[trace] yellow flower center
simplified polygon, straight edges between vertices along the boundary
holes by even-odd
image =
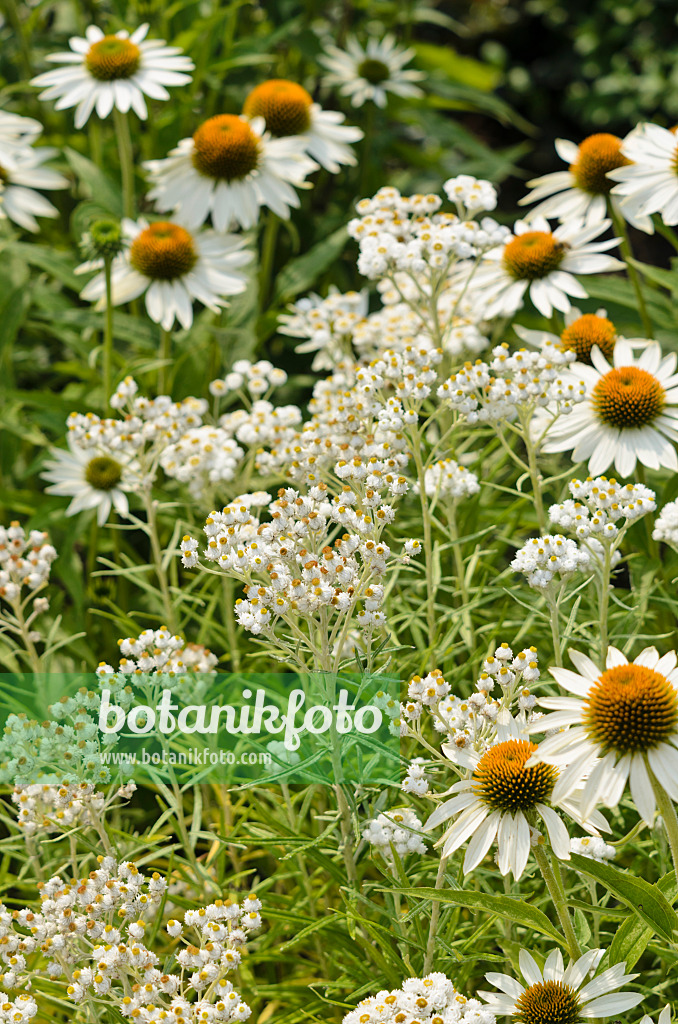
[[[592,394],[593,407],[599,419],[605,423],[618,428],[630,428],[643,426],[650,423],[662,412],[665,402],[665,392],[658,380],[646,370],[636,367],[622,367],[613,369],[603,376],[594,387]]]
[[[188,273],[194,266],[197,261],[197,256],[192,235],[185,228],[170,222],[156,222],[140,232],[130,246],[130,263],[135,270],[151,279],[172,280]]]
[[[243,114],[249,117],[260,116],[264,118],[268,130],[275,136],[290,136],[306,132],[310,126],[310,111],[312,99],[308,92],[301,86],[293,82],[281,79],[274,79],[256,86],[248,95],[243,106]]]
[[[376,59],[368,58],[361,62],[357,69],[359,76],[371,84],[379,84],[387,80],[390,76],[390,69],[385,63]]]
[[[581,1020],[579,1002],[575,990],[559,981],[546,981],[529,986],[516,1002],[514,1019],[521,1024],[576,1024]]]
[[[593,314],[584,314],[565,328],[561,335],[561,343],[563,348],[574,352],[579,361],[587,364],[591,364],[591,351],[594,345],[598,346],[606,358],[611,359],[616,339],[616,330],[613,324],[609,319]]]
[[[130,78],[139,68],[141,57],[141,52],[138,46],[128,39],[120,38],[114,35],[108,35],[92,45],[85,56],[85,65],[90,74],[96,79],[102,81],[109,81]]]
[[[505,268],[512,277],[522,280],[534,280],[543,278],[558,268],[565,254],[565,246],[555,238],[551,232],[539,231],[529,231],[514,238],[505,246],[503,259]]]
[[[473,789],[480,799],[494,810],[510,812],[532,809],[538,803],[548,800],[558,775],[556,767],[542,763],[526,768],[525,763],[538,748],[535,744],[522,740],[510,740],[491,747],[482,757],[473,775],[474,785]]]
[[[92,488],[103,491],[109,491],[116,487],[122,478],[122,467],[117,461],[107,456],[98,456],[89,461],[85,469],[85,479]]]
[[[607,194],[615,183],[606,176],[608,171],[629,164],[629,160],[623,156],[620,148],[623,141],[613,134],[600,133],[588,137],[580,144],[578,158],[570,167],[570,171],[574,175],[577,186],[582,190],[591,194]]]
[[[213,178],[229,181],[243,179],[258,167],[260,155],[260,140],[247,122],[237,115],[224,114],[213,117],[204,122],[193,135],[194,148],[192,157],[194,166],[200,173]]]
[[[604,752],[613,751],[622,754],[647,750],[667,740],[678,724],[678,698],[672,684],[661,674],[641,665],[629,664],[606,670],[598,679],[584,701],[583,724],[591,738],[601,744]]]

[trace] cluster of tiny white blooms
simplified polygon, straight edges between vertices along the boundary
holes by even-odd
[[[276,367],[267,360],[260,360],[254,363],[245,359],[235,361],[230,371],[222,378],[211,381],[209,385],[209,392],[216,397],[221,397],[238,391],[250,396],[253,400],[269,394],[276,388],[286,383],[287,375],[285,371]]]
[[[249,935],[261,927],[260,902],[253,893],[239,904],[227,898],[185,913],[183,923],[172,919],[165,925],[170,938],[186,944],[175,953],[178,967],[174,972],[161,970],[159,956],[144,943],[167,889],[167,882],[156,872],[147,878],[132,861],[118,864],[113,857],[98,857],[98,868],[85,877],[68,881],[58,875],[41,884],[41,909],[0,912],[1,957],[9,966],[2,979],[6,988],[23,987],[31,982],[33,972],[28,962],[34,953],[42,954],[49,979],[65,979],[64,999],[76,1006],[92,998],[112,1012],[148,1024],[161,1020],[174,1024],[226,1024],[247,1019],[251,1011],[225,977],[239,966]]]
[[[616,854],[615,848],[607,843],[599,836],[587,836],[581,837],[571,838],[570,847],[572,853],[588,857],[599,862],[605,862],[614,858]]]
[[[47,533],[36,530],[29,531],[28,537],[18,521],[12,521],[7,528],[0,526],[0,597],[12,604],[20,599],[22,588],[26,587],[31,591],[36,591],[49,581],[52,563],[57,557],[56,549],[49,543]],[[35,599],[40,602],[38,606],[43,612],[47,607],[47,599]]]
[[[394,290],[393,295],[397,301],[369,314],[354,326],[352,337],[353,347],[360,355],[373,358],[386,349],[400,351],[415,344],[418,348],[434,348],[435,344],[427,331],[422,329],[422,313],[415,312]],[[445,288],[438,293],[438,307],[440,334],[440,343],[444,351],[452,355],[468,354],[475,355],[487,348],[489,341],[480,328],[477,316],[470,310],[461,313],[457,289]],[[384,300],[393,296],[387,291],[381,295]],[[412,301],[416,302],[417,296],[413,295]],[[380,291],[383,283],[379,282]]]
[[[406,776],[401,785],[402,791],[417,796],[424,796],[429,792],[430,782],[426,775],[427,763],[425,759],[421,758],[414,758],[408,766],[406,770]]]
[[[443,189],[449,200],[456,205],[459,216],[463,218],[475,216],[478,212],[495,210],[497,203],[497,192],[493,185],[488,181],[462,174],[443,182]]]
[[[394,862],[392,846],[401,859],[410,853],[425,854],[428,847],[418,833],[422,831],[422,822],[411,808],[399,808],[378,815],[378,817],[367,822],[362,834],[363,838],[378,850],[387,861]]]
[[[504,242],[509,236],[509,231],[487,216],[479,222],[468,218],[463,220],[455,214],[439,211],[443,200],[435,194],[402,196],[395,187],[383,187],[370,199],[361,199],[356,206],[358,216],[348,223],[349,234],[358,241],[360,248],[358,267],[360,273],[370,279],[378,279],[400,271],[416,275],[434,271],[437,278],[445,277],[455,260],[472,258]]]
[[[478,1000],[467,998],[457,991],[450,980],[443,973],[435,972],[423,978],[409,978],[404,981],[401,988],[389,991],[384,990],[362,1001],[343,1018],[343,1024],[495,1024],[495,1015]]]
[[[540,679],[537,648],[533,647],[523,649],[516,656],[508,643],[503,643],[484,661],[472,695],[464,698],[452,694],[450,685],[444,678],[441,671],[436,669],[424,677],[414,676],[408,686],[408,699],[401,707],[402,719],[410,725],[409,733],[418,735],[421,728],[421,720],[425,712],[432,718],[434,729],[444,737],[446,758],[457,761],[457,753],[469,747],[482,755],[496,740],[497,725],[515,713],[526,721],[532,720],[536,699],[530,688]]]
[[[586,396],[586,385],[563,371],[576,358],[573,352],[563,351],[547,340],[539,351],[521,350],[511,353],[506,343],[493,349],[491,362],[466,363],[463,368],[449,378],[438,388],[437,395],[466,417],[468,423],[511,421],[548,406],[555,416],[569,412],[575,404],[582,402]]]
[[[327,296],[323,298],[315,294],[300,299],[290,307],[290,312],[280,315],[278,332],[288,336],[305,339],[294,350],[299,353],[316,353],[311,366],[312,370],[331,369],[345,357],[351,357],[354,332],[365,319],[368,309],[368,293],[351,291],[343,294],[333,287]]]
[[[476,475],[452,459],[445,459],[432,464],[425,472],[425,492],[428,497],[436,497],[455,501],[465,497],[469,497],[479,492],[480,486]],[[414,490],[418,490],[417,484]]]
[[[224,428],[204,425],[189,430],[176,442],[165,448],[160,455],[160,464],[166,475],[188,485],[188,490],[194,498],[200,499],[205,493],[209,494],[215,486],[233,480],[245,452]]]
[[[237,599],[235,610],[238,621],[247,631],[274,639],[278,620],[289,621],[297,616],[312,618],[323,609],[325,615],[341,617],[355,613],[356,624],[368,633],[386,623],[381,607],[386,592],[382,579],[392,559],[390,547],[379,538],[384,527],[395,519],[395,510],[386,501],[384,492],[398,495],[404,491],[398,479],[366,467],[359,459],[337,465],[336,473],[347,481],[340,495],[330,498],[325,484],[316,485],[305,496],[292,488],[280,489],[278,499],[268,506],[268,520],[261,521],[246,505],[228,505],[220,512],[212,511],[203,528],[207,539],[204,558],[244,584],[245,599]],[[182,561],[185,567],[199,566],[198,542],[187,535],[181,542]],[[417,542],[407,543],[402,558],[417,553]],[[351,530],[330,542],[337,524]]]
[[[678,501],[673,501],[666,504],[661,510],[660,514],[655,520],[653,532],[652,536],[655,540],[667,543],[674,547],[678,548]]]
[[[92,784],[83,782],[78,784],[66,783],[61,785],[37,784],[15,787],[11,798],[17,809],[17,825],[25,835],[32,836],[39,832],[65,832],[80,825],[91,825],[98,820],[105,805],[104,794],[96,790]]]
[[[530,538],[517,552],[511,563],[511,568],[524,574],[529,585],[537,589],[546,589],[556,577],[560,582],[569,579],[578,571],[584,571],[591,566],[591,556],[589,551],[580,548],[576,541],[559,534]]]
[[[149,629],[142,631],[139,636],[119,639],[118,644],[121,656],[117,670],[103,661],[95,670],[101,685],[117,694],[119,690],[126,691],[119,696],[123,707],[133,694],[128,684],[143,685],[155,681],[181,696],[194,697],[205,688],[205,682],[201,676],[214,675],[218,661],[217,656],[201,644],[187,643],[180,635],[174,635],[164,626],[157,630]]]
[[[0,1021],[4,1024],[22,1024],[22,1022],[29,1021],[38,1014],[38,1006],[33,996],[29,993],[23,992],[14,999],[10,1000],[6,997],[0,1005]]]
[[[582,540],[592,537],[600,540],[615,541],[624,527],[656,509],[655,493],[642,484],[620,484],[615,480],[602,476],[585,480],[573,479],[568,486],[573,498],[549,508],[549,517],[551,522]]]

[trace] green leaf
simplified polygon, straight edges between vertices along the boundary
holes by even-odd
[[[678,916],[660,888],[630,873],[573,853],[570,863],[575,870],[600,883],[617,899],[626,905],[655,932],[669,942],[674,943],[674,933],[678,932]]]
[[[348,236],[347,228],[342,226],[303,255],[290,261],[278,275],[273,299],[279,303],[286,303],[294,299],[297,295],[310,289],[321,275],[329,268],[340,255],[346,243]]]
[[[122,216],[122,200],[120,190],[97,165],[81,154],[69,148],[65,148],[65,155],[74,172],[90,193],[89,197],[95,200],[103,208],[118,218]]]
[[[647,925],[640,917],[634,915],[629,917],[616,931],[609,950],[609,965],[625,961],[627,971],[631,971],[644,952],[651,940],[655,930]],[[660,890],[671,902],[675,901],[678,890],[675,872],[671,871],[660,879],[657,885]]]
[[[463,890],[439,889],[425,887],[393,890],[409,898],[427,899],[475,910],[480,910],[509,920],[516,924],[540,933],[565,946],[564,937],[541,910],[521,899],[503,895],[494,895],[482,892]]]
[[[501,75],[500,71],[496,68],[469,57],[460,55],[450,46],[439,46],[427,43],[416,43],[413,48],[416,52],[419,65],[427,71],[435,70],[442,71],[450,81],[461,83],[484,92],[489,92],[497,87]]]

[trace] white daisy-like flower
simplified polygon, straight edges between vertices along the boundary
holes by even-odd
[[[98,522],[101,526],[106,522],[113,507],[123,517],[128,516],[129,506],[126,491],[134,490],[134,482],[129,474],[129,465],[106,453],[90,449],[84,450],[69,442],[69,449],[51,449],[53,460],[46,462],[42,477],[52,483],[46,489],[46,493],[73,498],[65,514],[72,517],[82,511],[96,509]]]
[[[621,201],[620,209],[627,220],[644,217],[647,223],[642,229],[652,234],[654,229],[649,216],[658,212],[666,225],[678,225],[678,137],[674,131],[651,123],[641,123],[627,136],[622,145],[621,151],[630,163],[609,172],[609,177],[616,182],[610,193]]]
[[[45,58],[50,62],[66,66],[43,73],[32,80],[31,84],[45,88],[38,98],[45,100],[57,100],[55,108],[59,110],[75,107],[75,128],[82,128],[95,108],[99,118],[106,118],[114,107],[123,113],[133,109],[142,121],[148,117],[145,96],[163,101],[171,98],[165,86],[177,86],[189,83],[194,64],[178,47],[166,46],[164,40],[146,40],[149,24],[144,24],[131,34],[124,30],[107,35],[96,26],[88,26],[84,38],[74,37],[69,40],[70,52],[55,53]]]
[[[176,319],[186,330],[193,323],[193,302],[197,301],[215,312],[227,305],[223,297],[244,292],[247,278],[237,269],[250,262],[251,254],[243,248],[245,243],[242,238],[231,235],[219,235],[211,231],[193,233],[182,225],[167,220],[151,223],[139,218],[138,222],[123,219],[122,226],[126,247],[112,262],[111,275],[113,304],[124,304],[145,293],[146,308],[150,318],[166,330],[170,330]],[[99,309],[105,303],[105,275],[101,272],[87,284],[81,293],[84,300],[99,300]],[[93,261],[81,265],[75,272],[84,273],[102,266],[101,261]]]
[[[578,672],[553,667],[549,670],[561,687],[574,696],[542,697],[539,704],[553,711],[528,726],[531,732],[560,731],[542,741],[530,762],[536,766],[543,763],[562,769],[553,789],[552,800],[570,799],[581,786],[580,813],[585,816],[597,805],[616,807],[628,783],[638,812],[649,825],[653,822],[656,802],[649,771],[673,800],[678,800],[678,686],[677,654],[672,651],[661,657],[654,647],[646,648],[631,664],[617,648],[609,647],[604,672],[582,652],[570,651],[570,658]]]
[[[326,86],[338,86],[340,95],[348,97],[353,107],[362,107],[366,101],[371,101],[381,108],[386,107],[388,92],[404,98],[415,98],[423,95],[422,90],[414,84],[426,77],[422,72],[404,68],[416,53],[413,49],[398,47],[395,37],[389,34],[380,40],[371,37],[368,41],[366,47],[362,47],[355,37],[348,38],[345,51],[332,45],[326,47],[325,54],[319,57],[319,63],[330,71],[322,80]]]
[[[545,316],[551,316],[555,308],[566,314],[571,308],[570,297],[586,298],[588,294],[574,275],[599,273],[623,268],[624,264],[605,253],[618,244],[619,239],[598,239],[610,225],[609,219],[586,225],[580,221],[567,221],[552,232],[545,218],[537,217],[530,222],[518,221],[508,242],[492,249],[483,255],[480,266],[474,274],[471,284],[473,295],[483,298],[485,319],[491,319],[496,316],[509,316],[522,306],[526,291],[537,310]]]
[[[671,1024],[672,1016],[670,1006],[667,1004],[658,1016],[658,1024]],[[646,1015],[641,1019],[640,1024],[653,1024],[652,1018],[648,1015]]]
[[[612,357],[618,334],[616,327],[608,317],[606,309],[600,308],[594,313],[582,313],[577,307],[573,307],[564,315],[565,327],[559,336],[547,331],[529,329],[514,323],[514,330],[522,340],[536,347],[540,347],[546,344],[552,344],[565,351],[574,352],[577,361],[590,365],[592,349],[596,345],[608,360]]]
[[[344,125],[345,115],[339,111],[323,110],[303,87],[291,81],[280,79],[273,79],[256,86],[248,95],[243,106],[243,116],[250,118],[260,117],[264,119],[267,131],[277,138],[297,136],[305,140],[307,153],[323,167],[332,173],[338,173],[341,165],[356,165],[357,159],[350,145],[363,138],[362,130],[354,126]]]
[[[544,761],[529,767],[526,763],[535,757],[538,747],[523,737],[515,720],[497,727],[498,741],[481,755],[471,748],[453,748],[454,760],[472,772],[469,778],[454,784],[449,791],[455,795],[438,806],[423,827],[427,832],[454,818],[438,844],[443,846],[443,856],[447,857],[471,837],[465,856],[463,868],[465,873],[472,871],[483,860],[492,844],[497,841],[499,870],[503,876],[511,872],[517,881],[526,867],[530,849],[530,824],[527,818],[538,815],[544,822],[554,854],[561,859],[570,859],[570,839],[566,826],[554,808],[553,792],[558,779],[558,769]],[[598,828],[609,830],[602,814],[595,812],[583,821],[575,800],[566,799],[558,804],[585,829],[596,835]]]
[[[590,980],[590,975],[602,958],[605,951],[593,948],[565,967],[561,951],[556,949],[548,954],[542,971],[528,951],[520,950],[519,961],[523,982],[503,973],[487,973],[486,980],[501,991],[477,993],[489,1004],[488,1008],[497,1015],[515,1016],[524,1024],[579,1024],[592,1018],[604,1018],[624,1013],[639,1004],[643,998],[642,993],[617,991],[639,975],[625,973],[625,963],[617,963]]]
[[[68,180],[57,172],[42,165],[57,154],[57,150],[50,147],[33,148],[30,144],[35,135],[28,138],[28,144],[6,142],[0,139],[0,219],[8,218],[30,232],[39,232],[39,224],[35,218],[41,216],[53,218],[58,217],[59,213],[55,206],[35,189],[55,190],[67,187]]]
[[[19,145],[29,144],[42,133],[42,126],[37,120],[6,111],[0,110],[0,143],[13,143]]]
[[[264,118],[256,117],[250,120],[233,114],[221,114],[204,121],[191,138],[181,140],[165,159],[150,161],[145,164],[153,186],[149,194],[160,211],[174,211],[188,227],[197,228],[211,215],[213,226],[221,233],[236,224],[247,230],[257,223],[260,207],[267,207],[283,219],[289,219],[291,209],[301,205],[295,189],[305,187],[305,177],[319,167],[306,153],[307,144],[302,136],[274,138],[265,130]]]
[[[538,216],[561,220],[578,219],[594,224],[607,216],[607,199],[614,184],[607,173],[630,163],[622,151],[622,139],[612,134],[598,133],[588,137],[579,144],[559,138],[555,142],[556,153],[569,165],[569,170],[550,173],[527,182],[531,192],[519,201],[519,205],[539,204],[526,216],[528,220]],[[651,230],[651,220],[647,217],[633,218],[630,214],[628,218],[633,225],[646,231]],[[612,200],[616,209],[622,212],[619,202],[613,195]]]
[[[569,416],[560,418],[550,427],[543,446],[545,453],[572,450],[573,462],[587,461],[592,476],[602,474],[613,462],[619,475],[626,478],[634,473],[637,461],[651,469],[666,468],[678,472],[678,458],[673,442],[678,440],[678,378],[675,353],[663,356],[658,342],[635,342],[620,337],[615,343],[611,365],[596,345],[591,351],[592,366],[574,362],[570,368],[573,375],[585,382],[587,394],[585,400],[574,407]],[[641,347],[640,356],[633,355],[636,347]]]

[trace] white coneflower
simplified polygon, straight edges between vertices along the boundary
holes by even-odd
[[[243,115],[249,118],[263,117],[267,131],[277,138],[295,136],[305,139],[307,154],[332,173],[338,173],[341,165],[356,165],[357,159],[350,144],[359,141],[363,136],[362,130],[354,126],[344,125],[345,115],[339,111],[323,110],[303,87],[291,81],[280,79],[272,79],[257,86],[248,94],[243,107]]]
[[[563,769],[553,788],[553,801],[568,799],[581,787],[580,811],[585,816],[597,805],[616,807],[628,782],[637,810],[648,824],[652,824],[657,804],[649,770],[658,783],[673,800],[678,800],[678,676],[676,652],[670,652],[661,657],[654,647],[646,648],[631,664],[617,648],[609,647],[604,672],[582,652],[570,651],[570,657],[578,672],[553,667],[549,670],[560,686],[574,696],[540,698],[539,704],[553,711],[528,727],[531,732],[559,731],[543,740],[531,760],[532,764],[544,763]]]
[[[474,272],[471,289],[473,295],[482,296],[486,318],[510,315],[520,308],[527,292],[535,307],[545,316],[551,316],[554,309],[567,313],[571,309],[570,297],[585,298],[588,294],[574,275],[594,274],[623,268],[624,264],[604,252],[618,244],[618,239],[599,239],[610,225],[609,219],[586,225],[579,221],[567,221],[552,232],[546,219],[536,218],[530,222],[520,221],[516,223],[513,236],[508,242],[485,253],[478,270]]]
[[[643,999],[642,993],[617,991],[625,984],[639,976],[625,973],[625,963],[617,963],[589,981],[590,974],[602,958],[604,950],[591,949],[565,968],[561,950],[552,950],[547,957],[542,971],[532,956],[525,949],[519,952],[519,963],[524,982],[502,973],[487,973],[486,980],[501,991],[478,993],[487,1002],[489,1010],[498,1015],[513,1016],[525,1024],[579,1024],[592,1018],[603,1018],[623,1013],[638,1005]]]
[[[634,343],[621,337],[615,342],[611,365],[597,346],[591,350],[592,365],[572,364],[571,371],[586,384],[586,398],[572,409],[570,416],[560,418],[550,427],[543,446],[545,452],[573,451],[572,457],[575,462],[588,460],[589,473],[594,476],[604,472],[613,463],[620,476],[628,477],[633,474],[638,461],[649,468],[678,470],[678,458],[674,445],[678,438],[678,378],[675,352],[664,356],[657,342]],[[639,356],[634,355],[634,348],[642,346]]]
[[[150,223],[141,219],[136,222],[125,219],[122,224],[126,247],[112,262],[112,293],[114,305],[124,304],[145,293],[146,310],[151,319],[167,330],[171,329],[176,319],[186,330],[193,323],[193,302],[197,301],[215,312],[226,305],[225,297],[244,292],[247,279],[238,269],[251,260],[251,254],[243,249],[244,239],[231,235],[218,235],[211,231],[194,233],[177,223],[166,221]],[[80,295],[85,299],[105,301],[105,277],[102,272],[87,284]],[[83,273],[101,266],[100,260],[81,265],[77,271]]]
[[[179,48],[166,46],[164,40],[146,40],[149,24],[144,24],[130,35],[123,30],[113,34],[106,34],[96,26],[88,26],[84,38],[73,37],[69,41],[71,51],[57,53],[47,56],[48,61],[66,66],[37,76],[30,84],[45,88],[39,98],[45,100],[57,100],[55,107],[59,110],[75,107],[75,127],[82,128],[95,108],[100,118],[108,117],[114,107],[125,114],[132,108],[142,120],[147,118],[147,109],[144,96],[165,101],[170,98],[166,86],[184,85],[191,81],[190,73],[195,65]]]
[[[394,36],[387,35],[381,41],[374,38],[368,40],[366,47],[362,47],[354,37],[348,38],[345,51],[332,45],[326,47],[325,55],[320,56],[319,63],[330,71],[323,79],[324,84],[338,87],[341,95],[348,97],[353,107],[360,107],[368,100],[380,107],[386,107],[388,93],[407,98],[415,98],[424,94],[415,84],[426,76],[421,72],[405,68],[414,55],[416,51],[398,46]]]
[[[57,217],[59,213],[55,206],[35,189],[55,190],[67,187],[68,180],[57,172],[42,165],[57,154],[57,150],[50,147],[33,148],[31,143],[37,136],[37,132],[13,142],[0,138],[0,219],[8,218],[27,230],[37,233],[39,226],[36,217]]]
[[[609,172],[609,176],[615,183],[610,195],[619,198],[621,211],[628,220],[643,218],[648,222],[642,228],[650,233],[654,230],[649,216],[658,212],[666,225],[678,225],[678,138],[674,130],[648,123],[639,124],[627,137],[622,144],[621,152],[627,159],[627,164]]]
[[[69,517],[82,511],[97,509],[97,522],[102,525],[106,522],[113,507],[123,518],[130,511],[126,491],[134,490],[134,481],[129,477],[127,464],[107,452],[82,449],[71,443],[68,449],[51,449],[53,459],[45,463],[43,478],[51,482],[51,486],[46,488],[46,493],[73,498],[65,513]]]
[[[470,838],[464,861],[464,872],[468,873],[479,865],[496,839],[498,848],[498,865],[502,876],[511,872],[516,880],[520,878],[527,863],[531,843],[529,818],[541,817],[555,854],[562,859],[570,858],[570,841],[567,828],[553,807],[553,795],[559,770],[543,761],[527,766],[539,748],[523,738],[514,722],[498,726],[498,741],[481,755],[471,748],[454,749],[455,760],[472,772],[471,777],[454,784],[449,791],[455,794],[436,809],[423,827],[428,831],[454,818],[440,841],[443,846],[443,856],[447,857]],[[599,827],[607,830],[607,824],[601,814],[591,815],[588,822],[583,820],[574,800],[567,800],[558,803],[584,827],[595,833]]]
[[[248,229],[257,223],[260,207],[268,207],[284,220],[289,218],[291,209],[301,205],[295,189],[304,187],[306,176],[319,167],[306,153],[307,145],[303,136],[274,138],[266,131],[264,118],[256,117],[251,120],[233,114],[221,114],[210,118],[201,124],[191,138],[181,140],[166,158],[145,163],[153,186],[149,194],[160,211],[174,211],[187,227],[197,228],[210,216],[217,231],[227,231],[233,224]]]

